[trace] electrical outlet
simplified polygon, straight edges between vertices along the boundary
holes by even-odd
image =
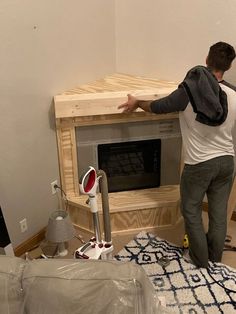
[[[57,191],[54,186],[57,185],[58,185],[58,183],[56,179],[55,181],[51,182],[51,189],[52,195],[56,194]]]
[[[27,231],[28,228],[27,223],[27,219],[25,218],[19,222],[21,231],[23,234],[26,230]]]

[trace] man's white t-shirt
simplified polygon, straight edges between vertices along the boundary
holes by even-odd
[[[177,89],[169,95],[160,99],[152,101],[150,107],[152,112],[159,114],[179,111],[180,126],[183,140],[184,156],[184,162],[187,164],[195,164],[203,162],[213,158],[228,155],[235,156],[232,134],[236,118],[236,88],[230,84],[224,81],[221,82],[219,82],[221,88],[227,95],[228,112],[226,120],[220,126],[210,126],[196,121],[196,115],[190,102],[187,94],[183,88],[179,88]]]
[[[184,162],[187,164],[196,164],[219,156],[230,155],[234,156],[234,147],[232,135],[232,130],[233,130],[236,118],[236,92],[231,88],[220,83],[221,88],[227,94],[228,108],[228,114],[226,119],[220,126],[209,126],[196,121],[196,114],[193,110],[192,106],[189,102],[184,111],[180,111],[179,114],[180,124],[183,141],[184,155]]]

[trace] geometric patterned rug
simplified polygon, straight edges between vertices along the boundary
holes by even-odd
[[[236,270],[221,263],[209,263],[209,269],[198,268],[183,257],[183,249],[149,233],[141,232],[120,251],[114,258],[121,261],[130,261],[142,266],[153,285],[159,297],[165,297],[166,307],[174,313],[189,314],[199,314],[203,313],[210,314],[215,314],[219,313],[232,314],[236,314]],[[170,264],[164,267],[158,264],[158,260],[163,257],[169,258]]]

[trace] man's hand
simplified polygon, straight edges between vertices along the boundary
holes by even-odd
[[[125,102],[125,103],[118,106],[118,109],[123,109],[123,111],[121,112],[127,113],[135,111],[138,107],[138,102],[139,102],[137,98],[129,94],[128,95],[127,94],[128,98],[127,102]]]

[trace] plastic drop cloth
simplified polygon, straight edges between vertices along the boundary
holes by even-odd
[[[20,313],[20,309],[22,309],[23,301],[23,293],[21,285],[23,283],[21,282],[23,271],[25,264],[24,260],[20,259],[21,258],[8,257],[4,255],[0,255],[0,314],[13,314]]]
[[[116,261],[92,260],[56,259],[26,261],[13,257],[0,257],[0,313],[17,314],[68,314],[150,314],[169,313],[166,309],[161,306],[157,297],[155,290],[141,267],[133,263]]]

